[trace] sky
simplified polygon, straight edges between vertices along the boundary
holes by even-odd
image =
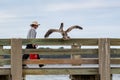
[[[72,38],[120,38],[120,0],[0,0],[0,38],[26,38],[28,30],[30,29],[30,24],[34,21],[39,21],[37,22],[41,24],[37,30],[37,38],[44,38],[45,33],[50,29],[52,28],[54,29],[58,29],[62,21],[64,24],[64,29],[66,29],[71,26],[76,25],[83,27],[83,30],[81,30],[75,29],[70,32],[69,35]],[[54,33],[50,35],[49,38],[61,38],[61,35],[58,33]]]

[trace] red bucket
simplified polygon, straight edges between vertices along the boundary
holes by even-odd
[[[36,54],[30,54],[30,59],[38,59],[38,55]]]

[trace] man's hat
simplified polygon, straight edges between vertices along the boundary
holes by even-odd
[[[32,27],[32,25],[36,25],[39,26],[40,24],[39,25],[37,21],[33,21],[31,25]]]

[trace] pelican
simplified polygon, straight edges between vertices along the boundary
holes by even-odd
[[[62,35],[64,40],[69,40],[71,38],[67,35],[69,34],[67,33],[74,29],[78,29],[82,30],[83,28],[81,26],[75,25],[70,27],[66,30],[63,30],[63,28],[64,24],[62,22],[59,29],[49,29],[44,36],[46,38],[48,38],[50,34],[54,33],[52,32],[58,32],[62,34],[60,35]]]

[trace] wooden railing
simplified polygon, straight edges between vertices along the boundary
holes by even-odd
[[[119,49],[120,43],[120,39],[110,38],[88,38],[82,39],[84,38],[76,39],[64,40],[60,39],[56,39],[52,38],[53,39],[0,39],[0,64],[1,66],[0,71],[0,75],[10,75],[12,79],[13,80],[22,80],[23,75],[29,75],[27,74],[36,75],[62,75],[99,75],[100,79],[101,80],[111,80],[111,74],[119,74],[120,72],[120,67],[114,67],[110,65],[116,64],[120,64],[120,60],[119,56],[113,57],[109,55],[119,55],[120,53],[120,47]],[[59,55],[67,55],[72,56],[77,55],[81,55],[79,58],[70,58],[72,57],[66,58],[45,58],[30,60],[31,59],[26,60],[22,60],[22,55],[25,54],[29,54],[31,53],[36,53],[42,55]],[[43,65],[50,64],[52,65],[57,64],[68,64],[72,66],[64,67],[49,67],[37,68],[33,68],[27,67],[29,68],[24,68],[23,69],[22,64],[45,64]],[[39,45],[40,48],[36,49],[25,49],[24,46],[29,43],[33,43]],[[95,57],[83,57],[82,55],[98,55]],[[92,67],[86,66],[82,66],[82,64],[93,64],[93,66]],[[7,68],[6,68],[2,65],[11,65],[11,67]],[[64,47],[66,48],[53,48],[54,45],[54,47],[58,46],[60,47]],[[77,47],[76,46],[80,48],[72,48],[72,46],[73,46]],[[5,58],[5,56],[10,56],[10,58]],[[94,66],[94,64],[99,66]],[[49,45],[49,49],[48,47]]]

